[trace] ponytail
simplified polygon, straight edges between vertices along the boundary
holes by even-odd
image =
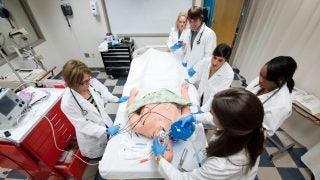
[[[266,64],[268,69],[267,70],[267,80],[275,82],[278,86],[279,88],[280,86],[278,85],[282,85],[280,82],[279,84],[279,80],[284,81],[283,84],[285,81],[287,82],[287,86],[289,90],[290,94],[292,92],[294,85],[295,84],[293,79],[292,79],[295,72],[297,68],[297,64],[293,58],[289,56],[279,56],[272,59],[268,62]]]
[[[292,93],[293,88],[295,84],[294,80],[291,78],[287,81],[287,86],[289,90],[290,93]]]

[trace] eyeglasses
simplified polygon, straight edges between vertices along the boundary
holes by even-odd
[[[189,24],[197,23],[203,21],[199,18],[195,18],[195,19],[188,18],[187,21],[188,19]]]
[[[80,83],[80,85],[89,85],[91,80],[91,76],[88,80],[85,80]]]

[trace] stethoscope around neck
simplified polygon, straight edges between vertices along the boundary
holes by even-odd
[[[73,92],[71,88],[70,87],[70,91],[74,99],[81,110],[81,114],[84,116],[88,115],[88,111],[83,108],[78,101]],[[92,85],[88,85],[93,88],[93,90],[99,94],[101,97],[101,92],[96,90]]]
[[[267,98],[267,99],[262,102],[262,104],[264,104],[268,101],[275,95],[277,94],[284,85],[285,84],[282,85],[279,87],[278,88],[273,94],[272,92],[272,95]],[[258,84],[254,86],[254,88],[260,85]]]
[[[81,110],[81,114],[84,116],[86,116],[88,113],[88,111],[83,108],[80,104],[72,91],[72,90],[70,87],[70,91],[74,99]]]
[[[201,41],[201,39],[203,35],[205,28],[205,26],[204,28],[205,24],[203,22],[201,26],[202,31],[201,31],[199,39],[196,41],[197,45],[199,45]],[[191,38],[191,37],[190,36],[190,38]]]
[[[198,46],[199,45],[201,41],[202,36],[205,29],[204,24],[203,22],[202,26],[202,30],[199,38],[197,41]]]

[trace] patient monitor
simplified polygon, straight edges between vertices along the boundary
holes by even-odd
[[[22,112],[26,109],[27,105],[24,101],[19,98],[14,92],[9,89],[5,88],[0,88],[0,129],[7,129],[13,127],[15,124],[16,126],[17,118],[19,118],[20,117]]]

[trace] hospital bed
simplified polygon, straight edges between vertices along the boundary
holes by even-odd
[[[134,132],[129,127],[128,122],[128,118],[126,110],[126,103],[120,104],[116,115],[115,124],[121,124],[120,133],[110,139],[103,156],[99,164],[99,172],[102,177],[108,179],[130,179],[153,178],[160,178],[161,176],[158,170],[158,166],[153,157],[151,152],[152,140]],[[148,48],[138,49],[134,56],[126,84],[124,86],[123,95],[129,95],[130,90],[135,87],[140,91],[136,98],[141,97],[148,93],[158,89],[165,88],[175,93],[180,96],[182,83],[187,74],[186,70],[181,64],[181,60],[176,56],[163,47],[154,47]],[[201,124],[197,124],[195,131],[191,137],[186,141],[181,141],[173,142],[173,148],[174,156],[172,164],[182,170],[189,171],[199,166],[205,157],[205,148],[207,144],[203,128]],[[196,89],[190,85],[189,90],[190,101],[194,104],[191,109],[192,113],[198,110],[195,106],[199,105],[198,99],[199,99]],[[181,158],[184,153],[186,158]]]
[[[155,49],[159,51],[165,52],[169,52],[169,50],[167,46],[165,45],[148,45],[150,46],[146,46],[138,49],[134,51],[132,57],[134,58],[132,59],[137,58],[140,56],[145,52],[150,49]]]

